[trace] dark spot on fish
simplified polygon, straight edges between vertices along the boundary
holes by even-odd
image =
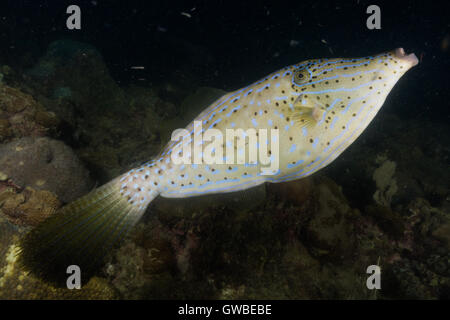
[[[313,143],[314,141],[311,137],[310,139],[310,143]]]

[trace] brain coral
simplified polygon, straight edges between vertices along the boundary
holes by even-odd
[[[90,190],[93,185],[89,176],[88,172],[71,149],[62,142],[45,137],[28,137],[0,146],[0,170],[16,185],[23,187],[31,187],[37,190],[47,190],[52,192],[57,195],[60,200],[64,202],[69,202],[79,197]]]

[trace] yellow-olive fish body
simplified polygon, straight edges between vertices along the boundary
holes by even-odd
[[[66,261],[89,268],[120,239],[125,235],[140,218],[151,201],[157,196],[176,198],[242,190],[267,182],[283,182],[308,176],[332,162],[362,133],[381,107],[392,88],[405,72],[419,62],[414,54],[406,55],[402,47],[392,51],[362,58],[317,59],[304,61],[275,72],[248,86],[225,95],[209,106],[183,131],[178,140],[171,141],[155,160],[129,171],[83,197],[63,207],[61,212],[50,218],[27,235],[22,242],[21,261],[30,269],[39,274],[64,274]],[[227,135],[227,130],[235,133],[236,139]],[[190,161],[179,163],[183,156]],[[214,163],[205,159],[216,158]]]

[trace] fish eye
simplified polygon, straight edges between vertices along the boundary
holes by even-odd
[[[293,80],[295,84],[302,84],[309,80],[309,73],[304,69],[300,70],[296,70],[294,74]]]

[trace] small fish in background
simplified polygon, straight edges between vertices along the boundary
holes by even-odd
[[[184,12],[181,12],[180,14],[187,17],[188,18],[192,18],[192,15],[188,13]]]
[[[395,50],[361,58],[329,58],[307,60],[276,71],[256,82],[221,97],[202,112],[185,128],[193,141],[196,127],[200,124],[206,129],[213,128],[224,132],[229,128],[279,130],[278,170],[270,175],[261,175],[262,163],[226,164],[175,164],[171,159],[172,153],[177,153],[184,141],[170,141],[155,159],[123,174],[79,199],[68,204],[25,236],[21,241],[20,261],[25,268],[46,279],[65,279],[67,264],[75,264],[80,266],[85,275],[91,274],[102,265],[104,257],[130,230],[139,220],[155,197],[181,198],[243,190],[266,183],[279,183],[303,178],[316,172],[329,164],[357,139],[377,114],[394,85],[409,69],[418,64],[418,58],[413,54],[406,54],[401,47]],[[222,144],[223,155],[227,144]]]

